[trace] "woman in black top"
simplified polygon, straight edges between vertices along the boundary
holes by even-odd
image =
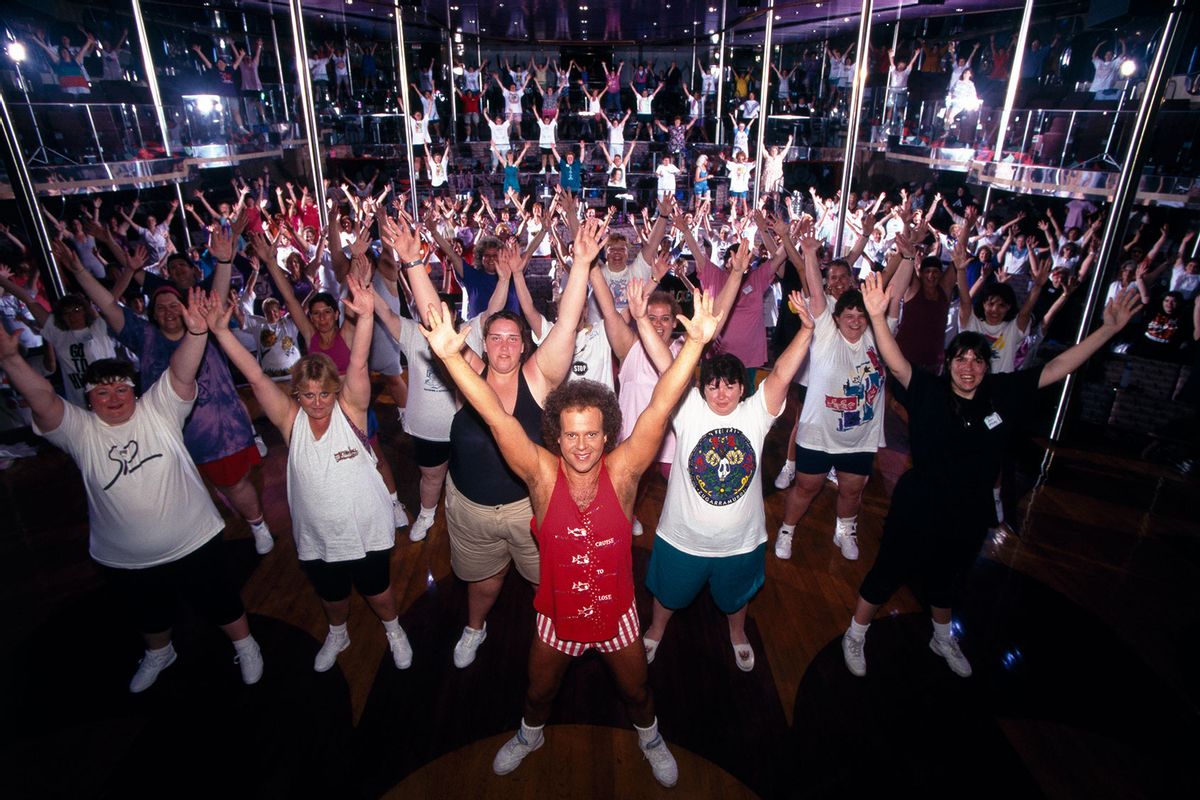
[[[842,641],[846,665],[854,675],[865,675],[864,637],[873,617],[881,605],[909,578],[922,577],[935,629],[929,646],[962,678],[971,675],[971,667],[951,632],[951,609],[959,582],[973,561],[995,519],[991,491],[1002,464],[1008,435],[1019,428],[1024,412],[1033,406],[1035,391],[1064,379],[1123,328],[1141,305],[1136,289],[1127,290],[1106,306],[1102,327],[1040,369],[990,375],[991,345],[982,335],[968,331],[958,334],[945,349],[945,374],[939,377],[912,366],[902,354],[884,319],[890,298],[878,273],[868,276],[863,292],[878,348],[898,386],[897,399],[908,409],[913,465],[896,486],[876,561],[861,585],[853,620]]]

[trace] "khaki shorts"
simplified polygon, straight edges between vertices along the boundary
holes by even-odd
[[[485,506],[470,501],[456,487],[451,477],[447,474],[445,510],[450,544],[452,569],[459,578],[468,582],[477,582],[491,577],[501,572],[510,562],[514,562],[519,573],[535,586],[540,580],[539,552],[530,529],[530,522],[533,516],[529,498],[498,506]]]

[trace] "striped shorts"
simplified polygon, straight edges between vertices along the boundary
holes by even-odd
[[[578,656],[593,648],[602,653],[611,653],[619,651],[637,642],[640,636],[640,623],[635,604],[618,620],[618,633],[614,638],[601,642],[580,642],[561,640],[556,636],[554,624],[549,618],[539,612],[537,616],[537,632],[540,640],[554,649],[573,657]]]

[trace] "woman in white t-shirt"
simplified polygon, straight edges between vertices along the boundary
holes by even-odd
[[[290,393],[269,378],[228,329],[230,310],[213,301],[204,305],[208,326],[227,356],[249,381],[255,397],[288,446],[287,493],[293,524],[293,535],[301,565],[319,597],[330,629],[314,660],[315,671],[327,672],[350,642],[346,628],[353,585],[382,622],[395,666],[404,670],[411,664],[412,650],[399,621],[389,573],[395,534],[391,497],[375,465],[376,458],[365,432],[371,393],[368,357],[374,326],[375,293],[352,273],[348,280],[350,292],[341,303],[357,317],[348,365],[343,379],[332,359],[323,353],[308,354],[292,368]]]
[[[172,355],[167,371],[138,399],[136,367],[120,359],[106,359],[90,364],[85,374],[85,391],[90,412],[63,401],[21,355],[18,335],[0,331],[0,368],[29,405],[36,433],[67,452],[79,467],[88,499],[89,554],[103,569],[145,640],[146,651],[128,687],[134,694],[148,689],[176,657],[170,636],[179,596],[187,599],[205,618],[221,627],[233,642],[244,683],[255,684],[262,675],[263,661],[236,590],[223,578],[222,535],[225,526],[184,443],[182,430],[197,398],[196,376],[205,352],[208,330],[203,316],[180,305],[186,333]],[[193,310],[202,293],[192,289]]]
[[[442,152],[435,151],[431,153],[427,144],[424,148],[427,168],[432,191],[436,195],[445,195],[448,181],[448,167],[450,158],[451,146],[448,141]]]
[[[815,291],[807,303],[816,326],[808,364],[808,388],[796,433],[796,480],[787,498],[784,515],[775,547],[776,557],[790,559],[794,529],[823,485],[831,469],[836,469],[838,481],[834,542],[848,561],[858,559],[856,528],[863,490],[873,467],[875,453],[883,443],[885,400],[883,363],[877,351],[862,296],[856,288],[841,292],[831,310],[826,293]],[[805,252],[809,285],[821,287],[819,268]]]
[[[718,608],[726,614],[737,667],[745,672],[754,669],[755,655],[745,631],[746,606],[764,583],[767,533],[762,495],[762,446],[768,431],[784,409],[789,384],[807,354],[814,326],[797,292],[792,294],[793,305],[800,309],[801,329],[775,363],[775,367],[750,398],[745,399],[745,368],[739,358],[725,352],[701,363],[699,387],[688,392],[672,419],[677,446],[647,574],[647,587],[654,597],[652,622],[643,635],[648,662],[652,661],[673,612],[689,606],[706,584]],[[665,351],[665,345],[650,326],[639,323],[642,345]],[[744,242],[739,249],[749,251]]]

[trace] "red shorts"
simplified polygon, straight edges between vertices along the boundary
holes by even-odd
[[[261,458],[255,445],[251,444],[247,448],[212,462],[197,465],[200,472],[204,477],[217,487],[226,487],[234,485],[247,475],[252,467],[261,463]]]
[[[618,621],[618,631],[616,636],[606,641],[585,643],[559,639],[552,620],[539,612],[537,616],[537,635],[540,640],[554,649],[573,657],[581,655],[591,648],[601,653],[612,653],[617,652],[637,642],[640,636],[640,621],[634,604]]]

